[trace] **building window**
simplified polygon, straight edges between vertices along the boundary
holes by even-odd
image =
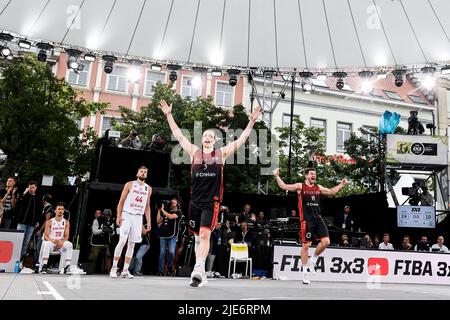
[[[68,74],[68,78],[67,80],[70,85],[74,85],[83,87],[87,87],[89,79],[88,80],[90,68],[91,63],[87,62],[81,62],[81,63],[84,67],[83,71],[79,71],[76,73],[71,69],[69,69]]]
[[[102,122],[101,132],[101,136],[104,136],[105,131],[109,129],[113,130],[113,119],[115,123],[123,124],[123,120],[122,118],[108,117],[104,116]]]
[[[326,120],[322,119],[311,118],[310,122],[310,126],[314,128],[319,128],[323,129],[322,133],[320,134],[323,136],[324,140],[324,144],[326,147],[326,129],[327,131],[326,124]]]
[[[413,95],[408,95],[408,96],[411,100],[413,103],[422,104],[427,104],[425,100],[422,97]]]
[[[154,86],[155,86],[157,82],[165,83],[165,80],[166,74],[161,72],[156,72],[148,70],[146,76],[145,90],[144,95],[147,96],[153,96],[154,92]]]
[[[182,98],[191,97],[192,100],[196,100],[199,95],[200,95],[200,92],[201,84],[199,88],[194,87],[192,83],[193,81],[193,77],[184,76],[183,78],[182,87]]]
[[[290,124],[291,118],[290,114],[283,114],[282,121],[282,127],[290,127]],[[296,125],[295,123],[295,119],[299,119],[301,118],[297,115],[293,115],[293,125],[294,129]]]
[[[346,152],[345,151],[345,147],[344,145],[345,141],[349,139],[352,132],[352,125],[348,123],[337,122],[337,146],[336,151],[342,153]]]
[[[375,89],[375,88],[371,90],[370,95],[371,95],[378,98],[384,98],[382,94],[381,95],[381,90],[377,89]]]
[[[389,98],[395,100],[401,100],[402,102],[402,98],[395,92],[390,91],[386,90],[383,90],[383,91],[386,95]]]
[[[122,66],[115,66],[113,71],[112,73],[108,75],[108,85],[107,89],[113,91],[123,92],[127,92],[127,68]]]
[[[216,82],[216,96],[215,94],[216,102],[216,106],[225,107],[232,107],[233,105],[233,87],[231,87],[228,83],[222,82]]]
[[[370,142],[370,141],[377,142],[377,140],[375,136],[377,131],[377,129],[376,127],[368,126],[363,126],[363,131],[362,135],[363,139]],[[367,132],[371,132],[373,133],[372,135]]]

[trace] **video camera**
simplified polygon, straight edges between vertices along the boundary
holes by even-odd
[[[410,197],[409,204],[412,205],[417,206],[419,203],[421,199],[421,192],[419,191],[423,186],[423,184],[418,183],[414,183],[413,182],[412,187],[403,187],[402,190],[402,195],[405,195]]]

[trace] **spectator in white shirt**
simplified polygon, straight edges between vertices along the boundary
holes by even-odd
[[[443,244],[444,242],[444,237],[442,236],[438,236],[437,241],[438,242],[431,247],[432,251],[436,251],[442,253],[449,253],[449,251],[447,247]]]
[[[383,242],[379,244],[379,247],[377,247],[381,250],[394,250],[393,244],[389,243],[390,237],[388,233],[385,233],[383,236]]]

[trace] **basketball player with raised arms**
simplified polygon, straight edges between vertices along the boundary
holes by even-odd
[[[211,231],[215,228],[223,193],[223,167],[227,158],[235,153],[246,142],[257,119],[262,114],[262,110],[259,106],[250,116],[248,125],[239,138],[231,143],[219,149],[213,149],[216,142],[215,132],[210,129],[205,131],[202,136],[202,146],[199,147],[191,143],[182,133],[175,121],[172,114],[172,106],[165,101],[161,100],[159,107],[166,116],[172,133],[179,142],[184,151],[189,154],[191,162],[191,198],[189,214],[189,220],[190,232],[195,233],[196,245],[196,263],[192,272],[190,285],[194,287],[201,287],[207,285],[207,279],[205,271],[205,260],[209,251]]]
[[[301,226],[300,231],[302,245],[301,256],[303,275],[303,284],[310,284],[308,270],[314,274],[317,258],[326,248],[330,243],[328,231],[326,224],[320,214],[320,197],[323,195],[328,196],[337,194],[348,182],[347,178],[342,179],[341,183],[330,189],[324,187],[320,185],[315,184],[316,178],[316,172],[314,168],[308,168],[304,171],[305,183],[285,184],[281,178],[279,169],[274,170],[274,176],[279,187],[283,190],[297,192],[298,196],[298,206]],[[316,248],[312,257],[308,260],[308,250],[312,242],[314,234],[320,241]]]
[[[129,271],[128,268],[133,255],[135,244],[142,241],[143,220],[142,216],[145,214],[147,225],[147,232],[151,231],[151,221],[150,198],[152,193],[152,189],[145,181],[147,177],[148,170],[145,166],[141,166],[137,172],[137,180],[128,182],[124,186],[117,208],[117,215],[116,224],[120,227],[119,232],[119,241],[114,252],[113,265],[110,272],[110,277],[117,278],[117,265],[125,245],[128,241],[123,270],[120,276],[124,278],[135,278]]]

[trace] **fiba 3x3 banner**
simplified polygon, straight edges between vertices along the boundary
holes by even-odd
[[[371,284],[378,283],[403,283],[426,284],[437,284],[450,285],[450,254],[407,251],[402,252],[374,250],[333,248],[327,248],[317,261],[316,273],[310,277],[311,281],[350,282],[363,282]],[[302,280],[300,252],[302,248],[298,246],[274,245],[274,263],[273,278],[281,280]],[[309,255],[313,254],[315,248],[309,248]]]

